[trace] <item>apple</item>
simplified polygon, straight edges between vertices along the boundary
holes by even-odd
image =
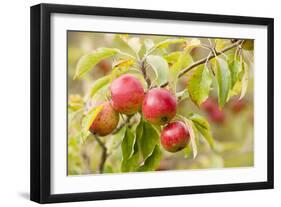
[[[188,130],[186,126],[183,122],[179,121],[169,123],[167,126],[165,126],[161,133],[161,143],[165,150],[169,151],[170,152],[177,152],[181,150],[186,147],[190,140],[190,135]]]
[[[218,107],[216,108],[209,114],[209,118],[210,118],[212,122],[219,124],[222,124],[225,120],[225,115],[223,111],[221,111]]]
[[[105,102],[102,109],[98,114],[91,125],[89,130],[90,130],[91,133],[96,134],[100,136],[105,136],[109,134],[117,127],[119,120],[119,113],[114,110],[110,103],[111,102]]]
[[[200,107],[202,108],[200,109],[202,109],[208,113],[212,113],[212,111],[213,111],[218,107],[216,102],[212,98],[208,98],[205,102],[202,103]]]
[[[166,89],[162,88],[155,88],[153,89],[152,89],[145,95],[142,106],[142,112],[145,119],[151,123],[159,125],[163,125],[167,123],[176,115],[177,105],[177,100],[175,96],[170,92]]]
[[[236,99],[232,101],[231,104],[231,109],[234,113],[238,113],[242,111],[245,107],[245,105],[246,105],[244,101],[242,100],[240,100]]]
[[[112,82],[110,88],[112,101],[112,105],[115,110],[119,112],[127,115],[131,115],[135,113],[140,109],[144,96],[144,90],[140,81],[132,75],[126,74],[127,75],[123,75],[116,79]]]

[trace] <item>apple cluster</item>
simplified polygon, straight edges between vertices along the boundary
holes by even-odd
[[[177,99],[171,92],[164,88],[153,88],[146,92],[144,90],[140,81],[132,75],[126,74],[114,80],[110,86],[111,100],[103,104],[103,107],[91,125],[90,130],[93,133],[103,136],[110,134],[117,126],[119,121],[119,113],[130,116],[138,112],[141,112],[144,119],[152,124],[163,126],[160,137],[161,139],[161,143],[164,149],[170,152],[176,152],[186,147],[190,140],[190,135],[186,125],[180,121],[170,121],[175,117],[177,109]]]

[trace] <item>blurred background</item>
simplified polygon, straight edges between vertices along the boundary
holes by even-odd
[[[218,107],[215,87],[211,92],[209,99],[199,108],[194,103],[187,99],[180,102],[178,108],[179,113],[185,115],[195,112],[200,114],[207,118],[210,124],[215,141],[215,149],[211,150],[209,146],[204,139],[199,139],[197,156],[194,160],[191,155],[183,151],[176,153],[169,153],[163,150],[164,155],[158,170],[208,169],[213,168],[242,167],[249,167],[254,165],[253,114],[253,66],[251,63],[253,60],[253,52],[244,52],[250,67],[249,82],[246,95],[241,101],[238,96],[232,98],[221,111]],[[73,80],[76,65],[80,57],[85,54],[100,47],[110,47],[117,48],[128,53],[133,53],[117,34],[86,32],[77,32],[73,31],[68,33],[68,175],[93,174],[98,172],[98,166],[101,155],[101,151],[100,147],[91,136],[85,141],[81,140],[79,134],[81,120],[88,106],[84,104],[83,99],[95,80],[109,73],[114,59],[110,58],[102,61],[96,65],[94,70],[89,73],[82,79]],[[122,156],[120,148],[116,147],[118,144],[118,137],[110,135],[104,138],[107,146],[112,153],[108,158],[105,165],[104,173],[118,173]],[[209,52],[201,48],[195,48],[190,52],[194,61],[207,56]],[[168,38],[165,36],[129,35],[132,37],[139,37],[142,43],[145,38],[151,39],[156,43]],[[187,77],[183,77],[178,82],[178,89],[181,90],[186,87]],[[169,53],[174,51],[181,50],[180,45],[175,44],[162,52]],[[221,44],[217,45],[218,50],[222,49],[225,45],[230,44],[232,40],[222,39]],[[208,44],[209,40],[205,38],[199,38],[202,43]],[[102,95],[97,99],[102,100]],[[231,51],[228,53],[233,53],[236,51]]]

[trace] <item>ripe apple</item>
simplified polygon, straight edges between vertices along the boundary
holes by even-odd
[[[145,96],[143,101],[142,110],[143,115],[146,120],[154,124],[163,125],[169,122],[176,114],[177,104],[177,98],[166,89],[162,88],[155,88],[151,90],[145,95]]]
[[[208,113],[212,113],[212,111],[213,111],[218,107],[216,102],[212,98],[208,98],[206,101],[201,104],[201,109],[202,109]]]
[[[139,80],[133,76],[128,74],[121,76],[113,81],[110,87],[112,101],[112,105],[115,110],[121,113],[128,115],[134,114],[135,113],[139,110],[143,100],[144,96],[144,90]]]
[[[100,136],[105,136],[109,134],[117,127],[119,120],[119,115],[112,107],[110,103],[111,102],[105,102],[102,109],[98,114],[91,125],[89,130],[90,130],[91,133],[96,134]]]
[[[177,152],[181,150],[186,147],[190,140],[190,135],[188,130],[184,123],[183,123],[179,121],[169,123],[162,131],[161,134],[161,143],[162,145],[167,151],[172,152]]]
[[[218,107],[210,113],[209,116],[212,122],[219,124],[222,124],[225,120],[225,115],[223,111],[221,111]]]
[[[217,102],[213,99],[212,98],[208,98],[205,102],[201,104],[201,109],[202,109],[206,112],[207,112],[209,119],[213,122],[219,124],[223,123],[225,119],[225,116],[224,112],[220,110],[218,105]]]
[[[236,99],[232,101],[231,104],[231,108],[234,113],[238,113],[242,111],[245,107],[245,105],[246,105],[244,101],[242,100],[240,100]]]

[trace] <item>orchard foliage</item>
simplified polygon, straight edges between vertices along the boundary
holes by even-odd
[[[92,82],[85,96],[69,96],[69,130],[74,123],[80,128],[78,141],[82,143],[92,142],[93,153],[98,154],[99,172],[128,172],[151,171],[158,169],[164,153],[174,153],[184,151],[187,159],[195,159],[198,154],[198,147],[203,144],[215,151],[217,147],[208,118],[196,111],[189,114],[182,114],[177,109],[178,104],[185,100],[190,100],[199,109],[213,115],[215,121],[224,122],[224,117],[219,114],[232,97],[237,97],[241,100],[247,92],[251,60],[245,55],[253,50],[253,40],[209,39],[204,42],[196,38],[173,37],[164,39],[156,42],[148,36],[142,39],[128,35],[115,35],[127,49],[102,47],[81,56],[77,63],[73,78],[74,82],[86,79],[88,74],[94,72],[97,65],[108,59],[112,63],[107,74]],[[197,48],[205,50],[206,55],[196,59],[192,54]],[[240,109],[240,103],[232,106],[237,113]],[[209,98],[211,92],[216,94],[217,100]],[[75,163],[82,162],[72,154]],[[179,87],[179,82],[186,81],[183,87]],[[109,158],[113,160],[111,165],[106,163]],[[72,122],[74,116],[77,122]]]

